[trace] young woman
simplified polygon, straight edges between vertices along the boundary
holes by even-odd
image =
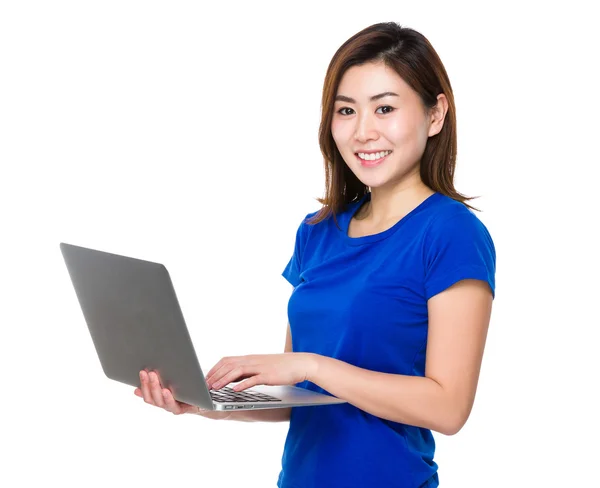
[[[456,154],[456,119],[452,87],[437,53],[422,34],[392,22],[369,26],[346,41],[333,56],[325,78],[319,139],[326,169],[326,193],[319,211],[308,214],[297,230],[295,250],[282,275],[295,287],[289,302],[287,339],[284,354],[224,357],[206,374],[209,387],[217,389],[244,378],[235,388],[239,391],[258,384],[298,386],[331,394],[348,402],[336,405],[228,413],[206,411],[175,401],[154,372],[141,372],[141,389],[135,390],[145,401],[174,413],[194,413],[216,419],[290,422],[278,484],[280,488],[393,487],[438,487],[432,430],[448,435],[456,434],[466,422],[473,405],[495,290],[495,248],[489,232],[453,185]]]

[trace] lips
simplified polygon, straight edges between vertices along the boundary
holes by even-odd
[[[383,162],[391,153],[381,158],[374,160],[365,160],[361,159],[356,153],[355,155],[358,160],[362,166],[367,167],[372,167],[377,166]]]

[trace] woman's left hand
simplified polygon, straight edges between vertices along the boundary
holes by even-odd
[[[209,372],[205,377],[209,388],[217,390],[232,382],[247,378],[232,388],[237,392],[257,385],[295,385],[311,378],[317,366],[315,354],[305,353],[285,353],[281,354],[255,355],[228,357],[221,359]]]

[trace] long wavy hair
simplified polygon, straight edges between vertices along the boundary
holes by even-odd
[[[331,125],[334,112],[334,101],[343,75],[350,67],[371,62],[382,62],[397,73],[419,96],[426,109],[431,110],[437,104],[437,96],[443,92],[449,104],[442,130],[436,135],[429,137],[420,163],[420,175],[423,183],[433,190],[448,196],[474,210],[478,210],[465,202],[478,197],[468,197],[457,192],[453,185],[457,147],[456,114],[453,92],[447,73],[438,55],[430,43],[421,33],[393,22],[373,24],[350,37],[335,53],[328,67],[323,86],[319,135],[319,145],[324,158],[325,178],[325,196],[316,200],[324,206],[307,223],[316,224],[332,215],[337,226],[336,214],[344,210],[349,203],[359,201],[370,189],[357,178],[344,161],[333,139]]]

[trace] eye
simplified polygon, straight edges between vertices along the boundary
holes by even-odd
[[[385,109],[385,108],[389,109],[388,111],[384,112],[384,114],[386,113],[390,113],[394,111],[395,109],[393,107],[389,106],[381,106],[383,107],[379,107],[378,110],[381,109]]]
[[[339,109],[338,112],[339,113],[342,115],[350,115],[346,113],[343,113],[344,110],[353,110],[347,107],[342,107],[344,108]]]
[[[383,114],[387,114],[392,112],[396,109],[390,106],[382,106],[377,108],[377,110],[384,109],[390,109],[388,110],[383,112]],[[350,115],[350,113],[345,113],[342,111],[347,110],[353,111],[354,110],[348,107],[343,107],[336,112],[340,114],[341,115]]]

